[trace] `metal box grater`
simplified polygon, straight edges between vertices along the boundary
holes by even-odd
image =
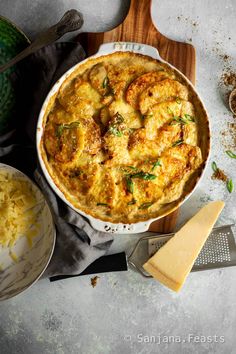
[[[232,266],[236,265],[236,244],[232,228],[233,224],[231,225],[221,226],[213,229],[193,266],[192,271],[204,270]],[[170,234],[145,236],[139,240],[128,258],[129,265],[135,269],[145,277],[152,277],[143,269],[142,265],[159,249],[172,237],[174,236],[174,232]]]

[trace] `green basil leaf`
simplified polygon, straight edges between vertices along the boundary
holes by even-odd
[[[127,189],[129,192],[133,194],[134,190],[134,184],[131,178],[129,177],[126,178]]]
[[[116,114],[117,120],[116,118],[116,123],[120,124],[120,123],[124,122],[124,119],[122,115],[118,112]]]
[[[227,150],[226,153],[230,158],[232,158],[236,159],[236,154],[229,150]]]
[[[228,180],[226,185],[229,192],[230,193],[232,193],[234,189],[234,185],[232,179],[230,179]]]
[[[218,168],[215,161],[213,161],[211,165],[213,171],[215,172],[219,169]]]
[[[141,210],[146,209],[147,209],[154,203],[150,202],[146,202],[148,203],[144,203],[139,206],[139,209],[143,209]]]
[[[136,204],[136,200],[134,199],[131,200],[131,201],[126,204],[128,205],[132,205]]]
[[[123,132],[118,129],[118,128],[113,125],[111,125],[108,130],[110,133],[118,137],[121,137],[123,134]]]
[[[152,171],[158,166],[161,166],[161,164],[160,160],[158,160],[153,164]]]
[[[130,176],[132,178],[139,178],[145,180],[153,180],[157,178],[157,176],[146,172],[140,171],[142,172],[139,172]]]
[[[195,118],[192,116],[188,114],[186,114],[184,115],[186,120],[188,121],[195,122]]]
[[[108,76],[106,76],[103,81],[102,86],[104,89],[108,87],[109,83],[109,79]]]
[[[178,140],[172,144],[172,147],[174,147],[182,144],[184,142],[182,141],[184,140],[180,139]]]
[[[75,121],[69,124],[64,124],[64,123],[57,126],[56,135],[59,139],[62,135],[64,130],[67,129],[72,129],[77,127],[81,124],[80,123],[79,121]]]
[[[127,166],[127,168],[129,168],[133,170],[137,170],[137,168],[133,166]]]
[[[172,115],[174,115],[173,111],[171,110],[169,106],[167,108],[167,112]]]

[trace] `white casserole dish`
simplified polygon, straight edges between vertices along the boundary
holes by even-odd
[[[149,45],[130,42],[115,42],[111,43],[102,44],[99,48],[98,52],[94,55],[77,64],[66,72],[56,83],[50,91],[45,100],[39,115],[36,133],[36,141],[38,157],[42,170],[49,184],[56,194],[68,205],[77,212],[87,218],[94,229],[99,231],[123,234],[136,233],[141,233],[147,231],[151,223],[171,213],[186,201],[194,191],[202,176],[206,166],[206,161],[201,173],[201,175],[191,192],[174,208],[162,215],[156,218],[131,224],[113,223],[100,220],[93,217],[87,214],[75,207],[66,199],[64,195],[56,185],[50,175],[45,165],[41,152],[41,142],[43,135],[44,127],[43,125],[46,109],[52,96],[56,94],[62,84],[79,66],[92,58],[95,58],[104,55],[122,51],[132,52],[142,54],[158,60],[167,64],[168,66],[176,71],[186,80],[200,100],[202,102],[192,83],[177,69],[162,59],[159,54],[157,49]],[[206,107],[202,104],[203,108],[206,112]],[[208,161],[209,152],[207,159]]]

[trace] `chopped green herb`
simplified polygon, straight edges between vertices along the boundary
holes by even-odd
[[[186,120],[188,121],[195,122],[195,118],[192,116],[188,114],[186,114],[184,115]]]
[[[226,185],[229,192],[230,193],[232,193],[234,189],[234,185],[232,179],[230,179],[228,180]]]
[[[127,166],[127,168],[129,168],[133,170],[137,170],[137,168],[133,166]]]
[[[215,172],[219,169],[218,168],[215,161],[213,161],[211,165],[213,171]]]
[[[232,158],[236,159],[236,154],[229,150],[227,150],[226,153],[230,158]]]
[[[179,97],[176,97],[176,102],[177,104],[181,104],[181,101]]]
[[[124,119],[122,115],[118,112],[116,114],[116,119],[117,117],[116,122],[117,123],[119,123],[117,124],[124,122]]]
[[[69,124],[61,124],[57,126],[56,135],[59,139],[62,135],[64,130],[67,129],[72,129],[78,127],[80,123],[79,121],[75,121]]]
[[[126,204],[128,205],[132,205],[136,204],[136,200],[134,199],[131,200],[131,201]]]
[[[187,124],[187,123],[182,117],[178,116],[174,116],[172,120],[169,124],[169,125],[182,124]]]
[[[103,88],[107,88],[109,85],[109,80],[108,76],[106,76],[103,81],[102,86]]]
[[[110,94],[112,95],[116,94],[115,93],[114,89],[110,86]]]
[[[144,203],[139,206],[139,209],[143,209],[141,210],[149,208],[153,203],[151,202],[146,202],[148,203]]]
[[[161,166],[161,164],[160,160],[158,160],[153,164],[152,171],[158,166]]]
[[[170,123],[170,125],[179,124],[188,124],[191,120],[191,122],[195,122],[194,118],[191,116],[187,114],[186,113],[184,117],[176,116],[175,115]]]
[[[140,171],[142,172],[139,172],[130,176],[132,178],[139,178],[145,180],[153,180],[157,178],[157,176],[146,172]]]
[[[144,115],[142,115],[142,119],[154,117],[152,116],[155,114],[151,113],[150,114]]]
[[[182,144],[184,142],[182,141],[184,140],[180,139],[178,140],[172,144],[172,147],[174,147]]]
[[[167,112],[170,114],[174,115],[173,111],[171,110],[169,106],[167,108]]]
[[[134,190],[134,184],[131,178],[129,177],[126,178],[127,189],[129,192],[133,194]]]
[[[64,129],[63,123],[62,125],[57,126],[56,132],[56,136],[59,138],[61,137]]]
[[[111,125],[108,130],[110,133],[118,137],[121,137],[123,134],[123,132],[119,130],[116,126],[112,125]]]
[[[108,206],[108,204],[106,203],[97,203],[97,206]]]

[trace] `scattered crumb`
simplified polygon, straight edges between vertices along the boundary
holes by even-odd
[[[212,175],[212,179],[215,179],[220,180],[224,182],[225,182],[229,179],[228,178],[223,170],[222,170],[218,168],[217,169]]]
[[[96,276],[90,279],[91,280],[91,284],[93,288],[97,285],[97,282],[99,278],[100,277]]]
[[[230,57],[229,55],[225,54],[220,54],[220,58],[224,60],[225,62],[229,61]]]
[[[224,84],[224,85],[228,86],[232,86],[236,87],[236,71],[227,71],[223,72],[223,73],[221,77],[221,79]]]
[[[199,24],[197,21],[192,19],[188,17],[184,17],[181,13],[181,15],[177,16],[177,20],[180,21],[182,20],[186,22],[187,23],[188,23],[194,28],[196,28]]]
[[[188,41],[191,42],[192,42],[192,38],[189,38]]]
[[[228,122],[227,125],[227,129],[221,132],[221,136],[222,144],[227,150],[235,150],[236,148],[236,123],[232,123]]]

